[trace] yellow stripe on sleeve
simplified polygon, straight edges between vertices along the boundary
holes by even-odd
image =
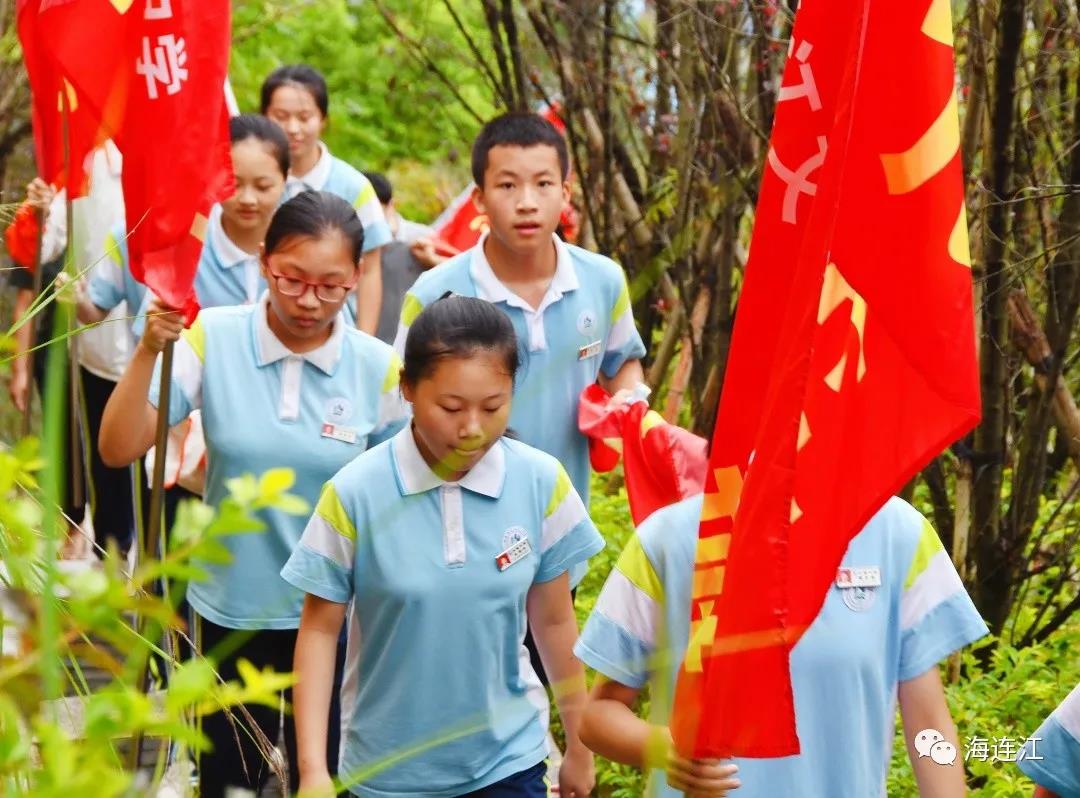
[[[403,301],[400,323],[405,327],[410,327],[418,316],[423,311],[424,307],[420,300],[412,293],[407,293]]]
[[[387,393],[397,389],[400,381],[400,373],[402,366],[402,362],[396,353],[392,353],[384,379],[381,390],[382,393]]]
[[[315,514],[319,516],[334,528],[339,535],[352,541],[356,540],[357,535],[355,527],[342,504],[332,483],[328,482],[324,486],[315,509]]]
[[[572,484],[567,473],[561,464],[558,464],[558,468],[555,485],[545,511],[544,517],[548,518],[557,510],[572,489]]]
[[[659,603],[663,603],[663,589],[659,578],[637,536],[633,535],[630,539],[617,560],[615,568],[648,597]]]
[[[183,331],[182,336],[187,343],[198,358],[201,363],[205,363],[205,329],[202,323],[201,316],[196,318],[191,327]]]
[[[119,243],[114,233],[109,232],[104,242],[104,248],[107,256],[119,267],[123,268],[124,264],[124,260]]]
[[[920,536],[909,571],[904,583],[904,590],[910,589],[918,577],[928,566],[933,557],[940,551],[944,551],[944,547],[933,527],[928,520],[924,519]]]
[[[628,311],[630,307],[630,297],[627,285],[624,278],[621,286],[620,293],[611,312],[611,324],[614,325],[622,315]]]
[[[374,188],[370,181],[365,180],[365,184],[360,190],[353,204],[355,208],[360,208],[377,199],[376,193]]]

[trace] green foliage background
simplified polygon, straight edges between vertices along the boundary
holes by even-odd
[[[473,116],[428,69],[411,58],[373,3],[338,0],[241,0],[234,5],[234,42],[229,76],[242,111],[259,111],[259,87],[267,74],[281,64],[305,62],[324,72],[330,91],[330,111],[326,142],[334,153],[360,169],[386,171],[394,182],[398,203],[407,217],[430,222],[468,181],[468,148],[483,119],[495,112],[481,78],[468,58],[465,42],[443,4],[420,0],[396,0],[392,3],[394,23],[411,36],[430,45],[434,65],[445,75],[452,76],[457,90],[477,116]],[[460,4],[462,23],[482,30],[479,4]]]

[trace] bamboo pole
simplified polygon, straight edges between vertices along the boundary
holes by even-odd
[[[159,396],[154,461],[148,519],[145,541],[140,541],[139,562],[145,562],[144,558],[157,557],[163,516],[164,477],[168,439],[174,344],[170,340],[162,352],[159,387]],[[134,736],[130,758],[130,769],[134,772],[141,761],[145,735],[140,731]],[[149,677],[149,655],[141,660],[138,681],[139,688],[146,691]],[[152,588],[159,596],[164,592],[162,580],[156,579]],[[142,634],[149,639],[149,625],[141,618],[139,625]]]

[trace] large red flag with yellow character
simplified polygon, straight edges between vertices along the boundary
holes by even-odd
[[[60,66],[43,45],[43,34],[40,18],[41,6],[49,4],[41,0],[18,0],[16,8],[17,29],[31,92],[31,115],[38,175],[57,188],[65,187],[72,199],[85,194],[87,189],[86,158],[104,139],[100,121],[83,100],[73,85],[66,80]]]
[[[679,750],[699,756],[777,757],[799,753],[789,666],[789,652],[815,618],[850,541],[885,501],[946,445],[974,426],[980,415],[970,268],[961,166],[949,0],[886,3],[867,0],[803,0],[797,15],[764,173],[750,256],[712,448],[694,577],[690,645],[680,674],[672,726]]]
[[[230,42],[230,6],[228,0],[42,0],[41,21],[48,48],[73,84],[95,109],[124,156],[123,181],[131,272],[171,306],[185,308],[192,317],[196,308],[192,286],[210,206],[231,193],[232,184],[227,113],[224,94]]]

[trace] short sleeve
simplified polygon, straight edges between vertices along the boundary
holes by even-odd
[[[205,355],[205,331],[200,318],[196,318],[192,326],[184,331],[174,346],[173,369],[169,403],[169,425],[173,426],[189,416],[193,411],[202,407],[202,386]],[[149,391],[149,402],[157,408],[160,404],[160,382],[161,358],[159,355]]]
[[[603,549],[604,541],[589,516],[567,473],[561,464],[556,464],[556,478],[546,507],[542,526],[540,554],[541,564],[533,581],[540,582],[549,581],[570,570],[572,566],[585,561]]]
[[[400,372],[402,364],[400,359],[396,354],[392,354],[385,375],[380,394],[378,423],[369,437],[369,448],[394,436],[408,423],[410,416],[409,406],[403,399],[400,389]]]
[[[302,591],[336,603],[347,603],[353,595],[352,579],[356,539],[356,528],[341,500],[333,482],[328,482],[324,486],[314,512],[305,529],[298,544],[281,572],[281,578]]]
[[[361,175],[361,185],[354,203],[355,208],[364,230],[363,250],[365,253],[384,246],[391,241],[393,237],[382,207],[378,200],[375,190],[369,180]]]
[[[1080,685],[1078,685],[1024,744],[1017,757],[1017,766],[1037,784],[1064,798],[1071,796],[1080,796]]]
[[[394,350],[400,358],[404,357],[405,344],[409,328],[424,309],[424,305],[417,295],[410,291],[406,293],[403,299],[401,313],[398,328],[393,345]]]
[[[104,255],[93,267],[87,289],[88,296],[93,304],[104,311],[111,310],[125,300],[124,263],[119,244],[114,233],[110,232],[104,243]],[[137,308],[129,308],[129,313],[135,313]]]
[[[610,312],[610,323],[609,332],[601,365],[602,372],[608,377],[613,377],[627,361],[640,359],[646,354],[646,350],[636,326],[633,316],[629,292],[625,277],[620,271],[621,282],[619,294]]]
[[[935,531],[928,521],[920,518],[922,524],[913,558],[908,569],[900,601],[901,652],[898,679],[903,681],[915,678],[955,651],[986,635],[988,630],[969,597],[949,557]]]
[[[626,545],[603,587],[574,650],[580,660],[607,678],[633,688],[643,688],[655,668],[655,657],[658,646],[658,630],[663,604],[662,586],[655,569],[636,535]]]

